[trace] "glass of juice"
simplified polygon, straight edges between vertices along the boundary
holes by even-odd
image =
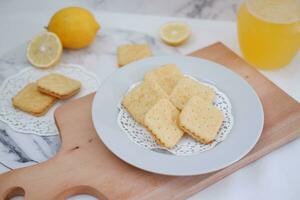
[[[261,69],[274,69],[282,67],[290,63],[300,49],[300,0],[245,0],[241,5],[239,9],[237,18],[239,43],[242,52],[246,60],[251,64]]]

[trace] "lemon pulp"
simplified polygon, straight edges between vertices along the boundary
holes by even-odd
[[[45,68],[50,67],[56,64],[59,60],[61,56],[62,52],[62,46],[60,41],[58,37],[53,33],[47,32],[43,32],[45,33],[40,34],[33,38],[31,42],[29,44],[27,50],[27,56],[28,60],[32,65],[36,67]]]
[[[160,32],[161,39],[166,43],[170,45],[176,46],[182,44],[189,38],[190,34],[190,29],[188,25],[184,23],[180,22],[173,22],[165,24],[161,27]]]

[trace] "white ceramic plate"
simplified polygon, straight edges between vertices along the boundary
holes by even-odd
[[[264,115],[262,105],[257,95],[250,85],[243,79],[235,73],[221,65],[207,60],[192,57],[175,55],[173,56],[153,57],[132,63],[118,70],[105,80],[97,92],[93,102],[92,111],[93,122],[96,130],[103,143],[118,157],[128,163],[134,166],[151,172],[168,175],[196,175],[215,171],[223,168],[239,160],[251,150],[259,139],[263,127]],[[229,97],[232,105],[232,111],[234,118],[234,125],[225,141],[222,142],[212,149],[195,155],[187,156],[176,156],[159,152],[144,149],[131,141],[120,128],[117,123],[118,109],[118,105],[122,97],[131,85],[143,79],[145,72],[161,65],[171,63],[175,64],[181,69],[184,74],[191,75],[196,78],[210,83],[214,85]]]

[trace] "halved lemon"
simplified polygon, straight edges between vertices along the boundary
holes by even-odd
[[[163,25],[160,29],[160,36],[163,41],[168,44],[173,46],[177,46],[184,43],[190,36],[191,33],[190,28],[186,23],[178,22],[170,22],[172,23],[167,23]]]
[[[57,35],[51,32],[44,32],[34,37],[30,42],[27,48],[27,58],[30,63],[34,66],[40,68],[47,68],[55,65],[59,61],[62,54],[62,45],[60,40]]]

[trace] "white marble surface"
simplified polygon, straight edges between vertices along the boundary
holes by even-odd
[[[2,11],[14,10],[23,11],[30,11],[44,9],[53,9],[58,8],[64,5],[80,5],[94,10],[98,12],[115,12],[135,14],[157,15],[162,16],[183,17],[207,19],[229,20],[234,21],[235,19],[235,13],[239,4],[244,0],[150,0],[126,0],[128,1],[120,0],[81,0],[65,1],[63,2],[58,0],[48,1],[30,0],[29,3],[21,3],[19,0],[1,1]]]
[[[110,11],[156,15],[183,16],[198,18],[229,20],[234,20],[236,7],[239,1],[222,0],[206,0],[202,1],[190,0],[183,0],[175,1],[169,0],[161,1],[157,0],[147,1],[134,0],[130,1],[115,0],[61,1],[40,1],[36,0],[24,1],[11,0],[0,2],[0,39],[0,54],[12,52],[11,56],[25,56],[23,55],[13,55],[14,49],[25,47],[25,43],[44,27],[55,10],[67,5],[80,5],[92,9],[105,30],[113,28],[126,29],[146,33],[157,39],[158,27],[165,22],[179,20],[190,24],[194,33],[190,41],[185,45],[175,50],[180,53],[185,54],[217,41],[222,41],[237,53],[240,54],[237,41],[235,23],[215,21],[184,19],[178,18],[135,15],[111,14],[103,11]],[[189,199],[250,199],[283,199],[296,200],[300,197],[299,185],[300,175],[299,171],[300,165],[299,157],[300,149],[300,140],[296,140],[258,161],[242,169],[194,196]],[[44,161],[55,154],[60,144],[58,137],[54,136],[44,138],[40,136],[20,134],[9,129],[0,124],[0,162],[4,164],[0,168],[2,172],[12,169],[33,164]],[[300,71],[299,67],[300,57],[299,54],[292,64],[281,70],[263,73],[275,83],[300,102]],[[14,67],[1,68],[0,75],[0,83],[6,77],[22,67],[21,65],[14,65],[15,59],[6,58],[3,62]],[[96,66],[92,65],[87,69],[97,71]],[[158,42],[161,50],[168,47]],[[109,59],[110,66],[114,65],[113,60]],[[86,197],[79,197],[79,199],[86,199]]]

